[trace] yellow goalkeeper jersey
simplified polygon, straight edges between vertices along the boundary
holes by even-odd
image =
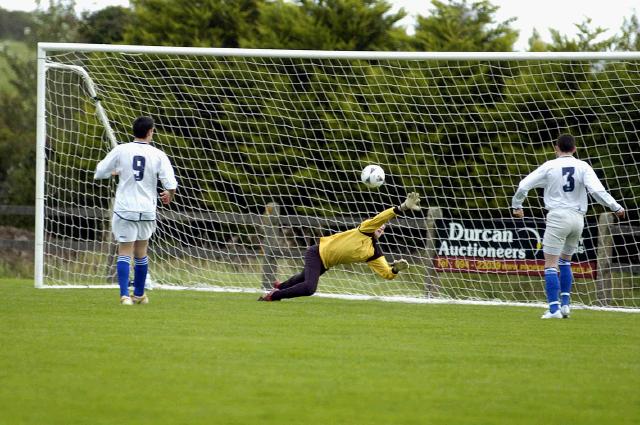
[[[381,226],[390,220],[396,217],[399,212],[397,207],[388,209],[370,219],[364,221],[357,228],[321,238],[319,245],[319,253],[324,266],[327,269],[337,265],[361,262],[366,262],[372,270],[385,279],[394,279],[397,274],[393,272],[391,267],[385,258],[373,233]]]

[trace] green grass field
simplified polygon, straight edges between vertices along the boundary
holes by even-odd
[[[410,304],[337,300],[315,297],[275,303],[257,303],[254,295],[194,292],[152,291],[150,305],[126,307],[118,305],[116,290],[35,290],[29,280],[0,279],[0,424],[404,424],[638,424],[640,412],[640,314],[576,310],[570,320],[541,321],[539,309],[530,308]]]

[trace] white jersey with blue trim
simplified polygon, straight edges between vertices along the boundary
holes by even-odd
[[[166,190],[174,190],[178,187],[173,168],[168,157],[160,150],[146,142],[135,140],[133,142],[119,145],[110,151],[107,155],[97,166],[94,179],[103,179],[111,177],[112,173],[117,173],[119,177],[115,198],[114,213],[124,219],[134,221],[146,221],[155,220],[157,201],[158,196],[157,189],[158,179]]]
[[[522,208],[522,204],[530,189],[544,187],[544,200],[545,208],[550,211],[556,209],[569,209],[577,211],[584,215],[587,210],[588,203],[587,196],[587,190],[597,202],[615,212],[622,208],[605,189],[590,165],[569,155],[564,155],[546,162],[535,170],[521,181],[512,201],[512,208],[517,209]]]

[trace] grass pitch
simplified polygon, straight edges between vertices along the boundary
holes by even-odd
[[[276,303],[257,303],[255,295],[194,292],[152,291],[149,306],[119,306],[116,290],[35,290],[27,280],[0,280],[0,424],[388,424],[638,424],[640,409],[640,314],[616,313],[576,310],[570,320],[541,321],[539,309],[529,308],[410,304],[337,300],[314,297]]]

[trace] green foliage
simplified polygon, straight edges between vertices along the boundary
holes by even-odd
[[[125,42],[132,44],[215,47],[241,47],[241,40],[251,32],[258,15],[258,6],[265,0],[241,0],[237,1],[217,0],[204,0],[196,2],[178,2],[170,0],[132,0],[133,14],[132,24],[125,30]]]
[[[394,25],[406,15],[402,9],[394,14],[390,12],[391,6],[386,0],[298,0],[297,3],[301,6],[302,12],[313,29],[310,33],[318,36],[317,42],[305,48],[312,48],[326,50],[387,50],[393,46],[392,40],[388,37],[393,30]]]
[[[33,60],[35,53],[25,42],[12,40],[0,40],[0,95],[4,95],[4,93],[12,94],[16,94],[17,88],[15,85],[16,81],[16,76],[14,68],[11,63],[17,60]]]
[[[122,42],[124,39],[125,28],[130,26],[132,18],[130,9],[118,6],[110,6],[94,12],[86,12],[83,14],[78,32],[80,41],[88,43],[103,44],[114,44]]]
[[[379,193],[389,200],[404,196],[404,188],[419,187],[431,206],[442,206],[455,216],[501,216],[520,178],[552,155],[552,143],[562,131],[579,136],[579,156],[590,161],[597,170],[606,168],[606,177],[615,199],[623,199],[627,208],[632,209],[640,187],[639,177],[614,164],[634,166],[634,156],[621,153],[638,139],[632,124],[637,120],[640,100],[628,89],[639,77],[637,63],[602,64],[590,62],[429,62],[419,64],[401,61],[292,60],[224,59],[201,63],[196,58],[140,55],[121,57],[96,54],[84,60],[90,73],[99,77],[103,87],[146,87],[154,93],[153,103],[119,90],[104,91],[104,104],[121,140],[126,140],[132,115],[150,114],[159,118],[158,145],[174,159],[182,185],[181,192],[191,208],[204,208],[224,212],[260,212],[268,202],[277,201],[287,213],[334,216],[347,213],[354,192],[358,192],[357,173],[367,163],[382,163],[391,178]],[[86,111],[68,122],[76,122],[85,130],[72,132],[82,139],[79,143],[95,155],[69,155],[75,144],[60,145],[56,161],[66,161],[69,170],[92,170],[106,145],[90,105],[68,104],[69,111]],[[92,196],[89,171],[73,180],[74,191]],[[375,193],[362,193],[363,204],[375,199]],[[172,69],[170,85],[166,86],[166,69]],[[102,191],[90,203],[102,204]],[[539,207],[539,200],[532,196],[531,205]]]
[[[562,35],[559,30],[551,29],[552,43],[548,47],[548,51],[602,51],[607,50],[612,46],[617,38],[614,36],[600,40],[601,36],[608,30],[601,27],[591,28],[592,19],[587,18],[581,23],[575,25],[578,30],[578,34],[574,40]]]
[[[534,52],[539,52],[546,51],[547,45],[542,38],[538,30],[534,28],[531,36],[528,40],[529,46],[529,51]]]
[[[39,7],[33,14],[34,24],[34,30],[30,32],[29,41],[35,42],[73,42],[78,40],[78,29],[80,22],[75,12],[75,4],[74,0],[49,0],[47,9],[40,8],[41,0],[36,0]]]
[[[0,52],[0,60],[5,63],[8,71],[6,75],[9,76],[8,87],[0,97],[0,154],[0,204],[29,205],[34,205],[35,171],[35,127],[34,123],[36,98],[30,93],[35,93],[36,70],[33,66],[33,57],[25,54],[24,49],[17,45],[18,53],[14,49],[6,48]],[[25,224],[27,219],[11,220],[11,224]],[[0,216],[0,220],[5,221],[10,218]],[[29,225],[34,221],[29,219]]]
[[[413,42],[416,50],[425,51],[480,51],[485,52],[498,51],[511,51],[519,33],[509,26],[515,19],[515,17],[499,23],[494,22],[494,15],[498,7],[491,4],[489,0],[485,0],[469,3],[465,0],[450,0],[446,3],[438,0],[431,0],[434,7],[429,17],[418,16],[415,34]]]
[[[640,50],[640,23],[635,13],[629,17],[624,19],[624,22],[618,34],[603,38],[603,35],[610,29],[599,27],[592,28],[592,19],[586,17],[581,23],[575,24],[578,31],[577,35],[573,38],[563,35],[558,29],[550,29],[552,40],[551,44],[544,42],[536,30],[529,40],[529,45],[530,51],[552,51],[559,52],[570,51],[574,52],[589,51],[636,51]]]
[[[133,24],[128,27],[125,37],[127,43],[161,45],[220,47],[239,47],[344,50],[387,50],[398,46],[402,38],[394,24],[405,16],[403,11],[389,13],[390,5],[384,0],[327,0],[311,1],[299,0],[294,3],[283,0],[270,1],[260,0],[248,0],[232,2],[220,0],[206,0],[192,5],[164,0],[133,0]]]
[[[620,34],[616,39],[614,47],[615,50],[624,51],[640,51],[640,21],[637,14],[635,13],[630,17],[625,19]]]
[[[196,59],[128,55],[118,67],[100,54],[75,58],[101,79],[98,88],[119,140],[128,140],[131,118],[142,113],[160,117],[158,143],[175,160],[194,206],[230,211],[256,211],[274,198],[300,213],[340,213],[348,192],[357,189],[357,174],[364,163],[385,163],[391,180],[376,194],[361,194],[363,202],[402,195],[403,187],[423,187],[430,204],[462,210],[486,209],[490,215],[504,205],[518,179],[531,170],[515,165],[525,156],[534,164],[548,157],[549,143],[561,128],[583,136],[583,153],[597,167],[633,164],[633,155],[623,155],[624,148],[637,142],[638,96],[628,90],[638,79],[637,64],[531,64],[433,63],[419,70],[400,63],[334,61],[323,65],[312,61],[252,62],[220,60],[203,69]],[[69,0],[54,0],[29,15],[33,28],[31,40],[113,42],[185,46],[371,50],[439,50],[511,51],[516,35],[510,20],[495,22],[496,7],[487,0],[476,2],[462,0],[434,1],[431,16],[419,17],[415,35],[410,37],[397,24],[405,12],[390,13],[390,4],[383,0],[244,0],[240,1],[204,0],[190,4],[166,0],[132,0],[132,8],[111,7],[77,17]],[[26,56],[14,55],[14,45],[0,55],[0,200],[7,203],[32,204],[35,133],[35,70],[32,51]],[[71,77],[73,84],[51,77],[52,93],[75,85],[73,97],[48,99],[63,122],[51,122],[51,162],[62,173],[78,172],[68,183],[91,205],[102,205],[110,186],[95,188],[90,172],[109,145],[78,77]],[[589,19],[579,26],[580,34],[574,41],[554,32],[554,42],[546,44],[534,33],[531,50],[581,50],[637,49],[639,21],[635,15],[625,22],[621,35],[601,41],[602,28],[591,29]],[[624,176],[624,169],[611,167],[607,179],[623,183],[613,192],[632,204],[637,197],[638,182]],[[141,102],[121,87],[154,87],[154,102]],[[26,17],[0,12],[0,19],[15,18],[16,24],[24,25]],[[173,68],[170,86],[159,87],[167,80],[167,68]],[[86,148],[81,156],[73,151],[74,144]],[[193,152],[198,152],[197,171],[193,171]],[[503,176],[491,171],[506,163]],[[466,205],[452,205],[452,199],[466,199]],[[55,193],[55,199],[66,200],[69,193]],[[614,139],[611,134],[624,135],[625,139]],[[478,139],[467,144],[469,135]]]
[[[324,38],[328,35],[309,30],[314,25],[299,5],[283,0],[277,0],[273,2],[264,2],[260,4],[260,12],[254,35],[248,38],[245,47],[256,48],[268,48],[281,49],[285,48],[296,49],[311,49],[318,48],[329,41]]]
[[[22,41],[26,39],[35,24],[31,13],[22,11],[10,11],[0,7],[0,39],[9,39]]]
[[[627,171],[633,169],[636,158],[632,155],[622,155],[625,151],[636,146],[638,142],[637,133],[632,130],[633,123],[640,117],[637,106],[640,99],[623,83],[640,78],[638,64],[622,63],[602,65],[576,62],[572,64],[542,63],[525,67],[508,88],[503,102],[510,108],[500,107],[492,116],[492,121],[499,124],[497,130],[505,134],[502,145],[509,149],[513,155],[524,155],[532,146],[535,157],[530,161],[534,164],[540,163],[550,151],[550,144],[559,132],[569,132],[579,136],[578,157],[590,162],[599,173],[606,167],[606,176],[601,174],[615,199],[625,199],[630,208],[634,208],[635,200],[640,194],[638,176]],[[519,122],[510,120],[514,112],[525,119]],[[547,78],[551,73],[562,77],[552,81]],[[526,170],[508,174],[515,177],[525,174]],[[526,145],[521,142],[520,134],[527,134]],[[529,90],[533,86],[546,88],[538,91]],[[619,116],[625,118],[620,120],[610,118]],[[550,111],[550,105],[555,107],[554,111]],[[628,102],[634,106],[626,108]]]

